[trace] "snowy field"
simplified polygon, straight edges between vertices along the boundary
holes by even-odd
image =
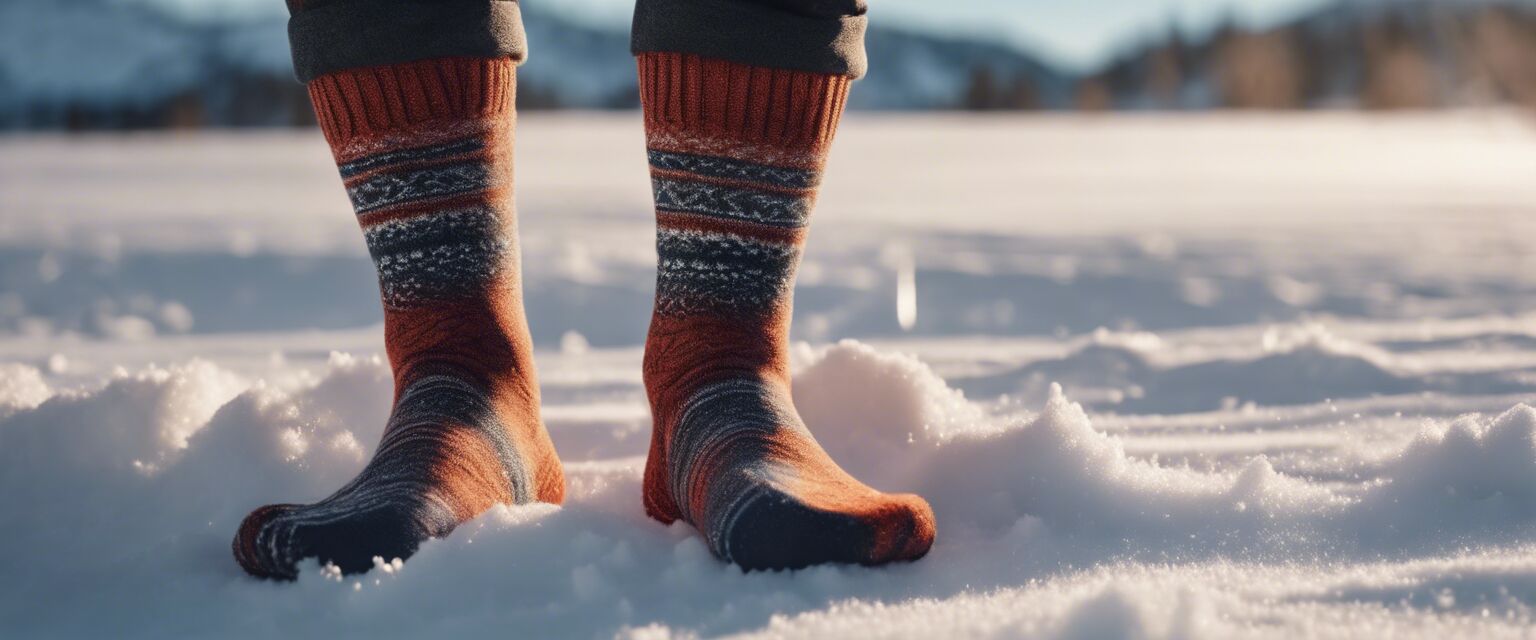
[[[362,467],[385,422],[389,393],[372,267],[316,132],[0,138],[0,637],[461,636],[486,630],[504,637],[1069,637],[1073,638],[1536,637],[1536,409],[1536,306],[1536,129],[1519,113],[1389,116],[852,117],[838,142],[797,294],[795,403],[835,459],[879,489],[923,493],[938,513],[939,542],[914,565],[746,574],[713,560],[690,529],[647,520],[638,495],[649,424],[638,371],[655,257],[637,115],[524,116],[518,132],[518,188],[530,317],[538,344],[546,418],[567,468],[569,503],[493,511],[405,562],[344,578],[311,563],[295,585],[250,580],[233,563],[228,545],[238,519],[260,503],[320,499]]]

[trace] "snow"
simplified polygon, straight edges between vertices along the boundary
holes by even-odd
[[[1530,275],[1534,135],[1505,114],[1048,119],[852,118],[843,132],[798,296],[793,395],[808,425],[838,462],[880,489],[924,494],[938,515],[939,539],[929,557],[909,565],[746,574],[713,560],[690,528],[648,520],[637,498],[650,427],[638,367],[650,285],[645,179],[630,116],[524,116],[519,133],[519,183],[529,294],[547,419],[569,476],[568,504],[495,509],[409,559],[350,577],[311,562],[293,585],[255,581],[241,574],[227,549],[236,522],[256,504],[320,499],[362,467],[385,421],[390,388],[368,264],[314,135],[275,134],[6,139],[0,149],[0,523],[0,636],[222,637],[510,634],[587,637],[1042,637],[1049,638],[1530,637],[1536,600],[1536,282]],[[935,178],[897,202],[864,170],[887,165],[892,139],[931,138]],[[1149,163],[1176,143],[1226,157],[1171,160],[1160,175]],[[1262,196],[1237,219],[1196,204],[1238,201],[1244,188]],[[1371,167],[1409,182],[1399,189],[1337,176]],[[1197,164],[1226,177],[1200,195],[1185,191]],[[1459,152],[1401,156],[1412,140]],[[988,140],[1019,145],[1007,156]]]

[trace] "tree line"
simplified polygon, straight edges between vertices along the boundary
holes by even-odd
[[[1119,56],[1103,68],[1077,80],[1070,108],[1090,111],[1116,109],[1258,109],[1281,110],[1317,108],[1420,109],[1503,104],[1536,107],[1536,11],[1524,3],[1479,4],[1421,1],[1388,5],[1341,2],[1282,25],[1260,29],[1243,28],[1230,18],[1200,38],[1189,38],[1176,27]],[[1042,108],[1027,77],[999,77],[986,67],[973,68],[959,107],[972,110],[1024,110]]]

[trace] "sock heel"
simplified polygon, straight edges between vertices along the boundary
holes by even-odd
[[[683,518],[667,483],[667,465],[665,461],[665,448],[662,436],[663,428],[659,422],[653,425],[652,442],[644,473],[643,492],[643,503],[647,514],[654,519],[669,525]]]

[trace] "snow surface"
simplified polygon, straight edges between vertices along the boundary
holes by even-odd
[[[940,538],[929,557],[910,565],[746,574],[713,560],[690,529],[649,521],[637,498],[650,427],[638,370],[651,279],[646,177],[633,116],[526,116],[519,129],[519,187],[529,294],[548,424],[567,467],[569,503],[494,510],[406,561],[347,578],[312,563],[294,585],[249,580],[227,549],[236,522],[259,503],[320,499],[362,467],[385,421],[390,390],[370,269],[317,134],[0,138],[0,542],[0,636],[198,637],[500,635],[657,638],[698,636],[1167,638],[1296,637],[1532,637],[1536,618],[1536,323],[1536,134],[1514,114],[1385,117],[851,118],[840,141],[798,293],[795,400],[807,423],[838,461],[878,488],[923,493],[937,511]]]

